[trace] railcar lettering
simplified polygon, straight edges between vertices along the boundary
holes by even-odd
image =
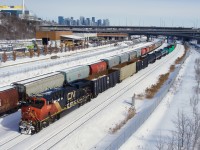
[[[73,101],[71,100],[75,99],[76,93],[76,91],[73,91],[69,93],[68,92],[67,97],[68,101]]]

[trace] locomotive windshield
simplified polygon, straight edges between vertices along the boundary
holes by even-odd
[[[41,109],[44,105],[44,101],[40,100],[31,100],[30,106],[31,105],[33,107]]]

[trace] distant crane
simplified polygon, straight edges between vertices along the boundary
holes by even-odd
[[[25,10],[25,0],[22,0],[22,12],[24,18]]]

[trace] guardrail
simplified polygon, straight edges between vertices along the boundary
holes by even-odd
[[[175,71],[171,73],[166,83],[155,96],[153,100],[152,98],[152,103],[142,111],[137,113],[126,125],[119,133],[111,135],[111,134],[109,135],[92,148],[92,149],[99,150],[105,149],[106,150],[116,150],[120,148],[128,139],[128,138],[132,136],[132,134],[136,132],[141,125],[145,122],[157,107],[166,95],[173,84],[180,70],[182,65],[189,55],[189,51],[188,50],[184,58],[181,62],[180,64],[176,65]]]

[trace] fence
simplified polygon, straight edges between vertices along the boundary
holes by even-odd
[[[166,83],[155,96],[155,98],[153,99],[151,104],[142,111],[136,114],[126,125],[119,133],[113,135],[109,135],[101,141],[94,147],[91,149],[96,149],[115,150],[119,149],[127,140],[133,133],[137,131],[140,126],[144,123],[153,112],[162,100],[166,95],[173,84],[180,70],[182,65],[186,59],[189,55],[189,51],[187,51],[187,52],[180,64],[176,65],[175,71],[171,73],[168,80],[166,81],[167,85]]]

